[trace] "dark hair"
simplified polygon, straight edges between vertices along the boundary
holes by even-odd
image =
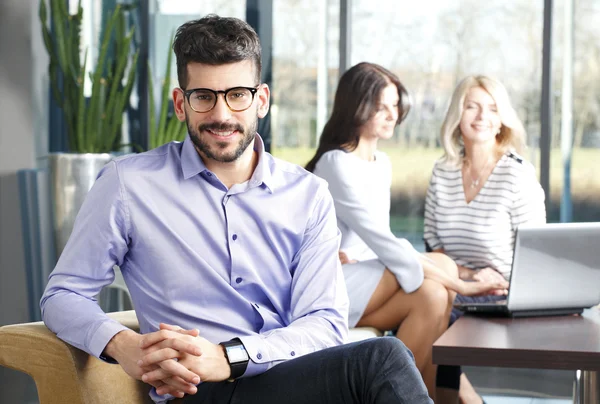
[[[176,57],[179,86],[185,90],[188,83],[187,70],[188,63],[193,62],[211,65],[219,65],[251,60],[255,63],[256,84],[260,83],[261,73],[261,46],[258,36],[249,24],[237,18],[227,17],[221,17],[214,14],[210,14],[200,19],[187,22],[178,28],[174,39],[173,48]]]
[[[341,149],[352,151],[358,146],[360,134],[360,127],[376,114],[382,92],[391,82],[397,87],[399,96],[398,117],[397,124],[401,123],[406,117],[410,109],[410,96],[395,74],[381,66],[373,63],[362,62],[354,66],[345,72],[340,79],[336,92],[331,116],[324,127],[315,156],[308,162],[305,168],[312,172],[322,155],[330,150]]]

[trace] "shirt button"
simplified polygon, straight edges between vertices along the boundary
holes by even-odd
[[[257,359],[260,359],[258,360],[262,359],[262,354],[260,353],[257,354]]]
[[[292,357],[295,356],[295,351],[292,351],[290,354]]]
[[[208,172],[207,171],[207,176],[211,177],[212,175],[212,173]]]
[[[233,234],[232,238],[234,241],[237,240],[238,237],[237,234]]]
[[[238,283],[238,284],[242,282],[243,279],[241,277],[237,277],[239,278],[236,278],[236,283]]]

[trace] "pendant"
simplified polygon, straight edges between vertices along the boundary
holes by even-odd
[[[470,187],[473,188],[473,189],[478,187],[479,183],[479,179],[472,181]]]

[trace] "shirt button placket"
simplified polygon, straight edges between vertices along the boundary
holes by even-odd
[[[230,249],[232,256],[232,271],[231,276],[233,281],[235,269],[234,262],[235,262],[233,254],[234,254],[234,248],[230,248]],[[235,283],[236,285],[240,285],[242,283],[243,279],[242,277],[238,276],[236,277],[235,278]],[[238,238],[237,234],[233,233],[231,237],[233,243],[235,243],[235,242]]]

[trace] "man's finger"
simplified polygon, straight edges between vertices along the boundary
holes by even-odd
[[[181,378],[186,381],[196,384],[195,380],[199,380],[199,376],[188,369],[176,361],[172,360],[167,360],[159,363],[160,367],[172,376],[176,376]]]
[[[165,360],[175,359],[181,356],[180,352],[172,348],[163,348],[147,354],[142,357],[138,362],[138,366],[149,366],[157,364]]]
[[[170,330],[160,330],[155,332],[149,333],[144,335],[140,342],[140,348],[144,349],[150,346],[170,338],[173,338],[180,335]]]
[[[198,388],[194,385],[191,385],[186,383],[182,380],[176,377],[164,379],[164,385],[157,389],[157,393],[161,395],[170,394],[176,397],[182,398],[184,394],[182,393],[186,393],[191,395],[196,394]]]
[[[142,375],[142,380],[147,383],[151,383],[159,381],[163,381],[163,383],[167,383],[167,379],[175,378],[171,373],[159,367],[158,369],[148,372]],[[180,385],[179,387],[186,385],[196,385],[200,383],[200,379],[199,376],[192,373],[193,377],[187,380],[180,377],[177,377],[176,379]]]
[[[168,330],[176,332],[182,334],[189,335],[195,337],[196,337],[200,334],[198,329],[191,329],[187,330],[182,328],[182,327],[176,325],[172,325],[164,323],[160,323],[159,328],[162,330]]]
[[[151,346],[143,351],[143,356],[141,360],[140,366],[146,366],[154,364],[164,360],[177,358],[181,357],[181,354],[185,353],[196,356],[199,356],[203,353],[200,347],[192,343],[179,339],[168,339]]]

